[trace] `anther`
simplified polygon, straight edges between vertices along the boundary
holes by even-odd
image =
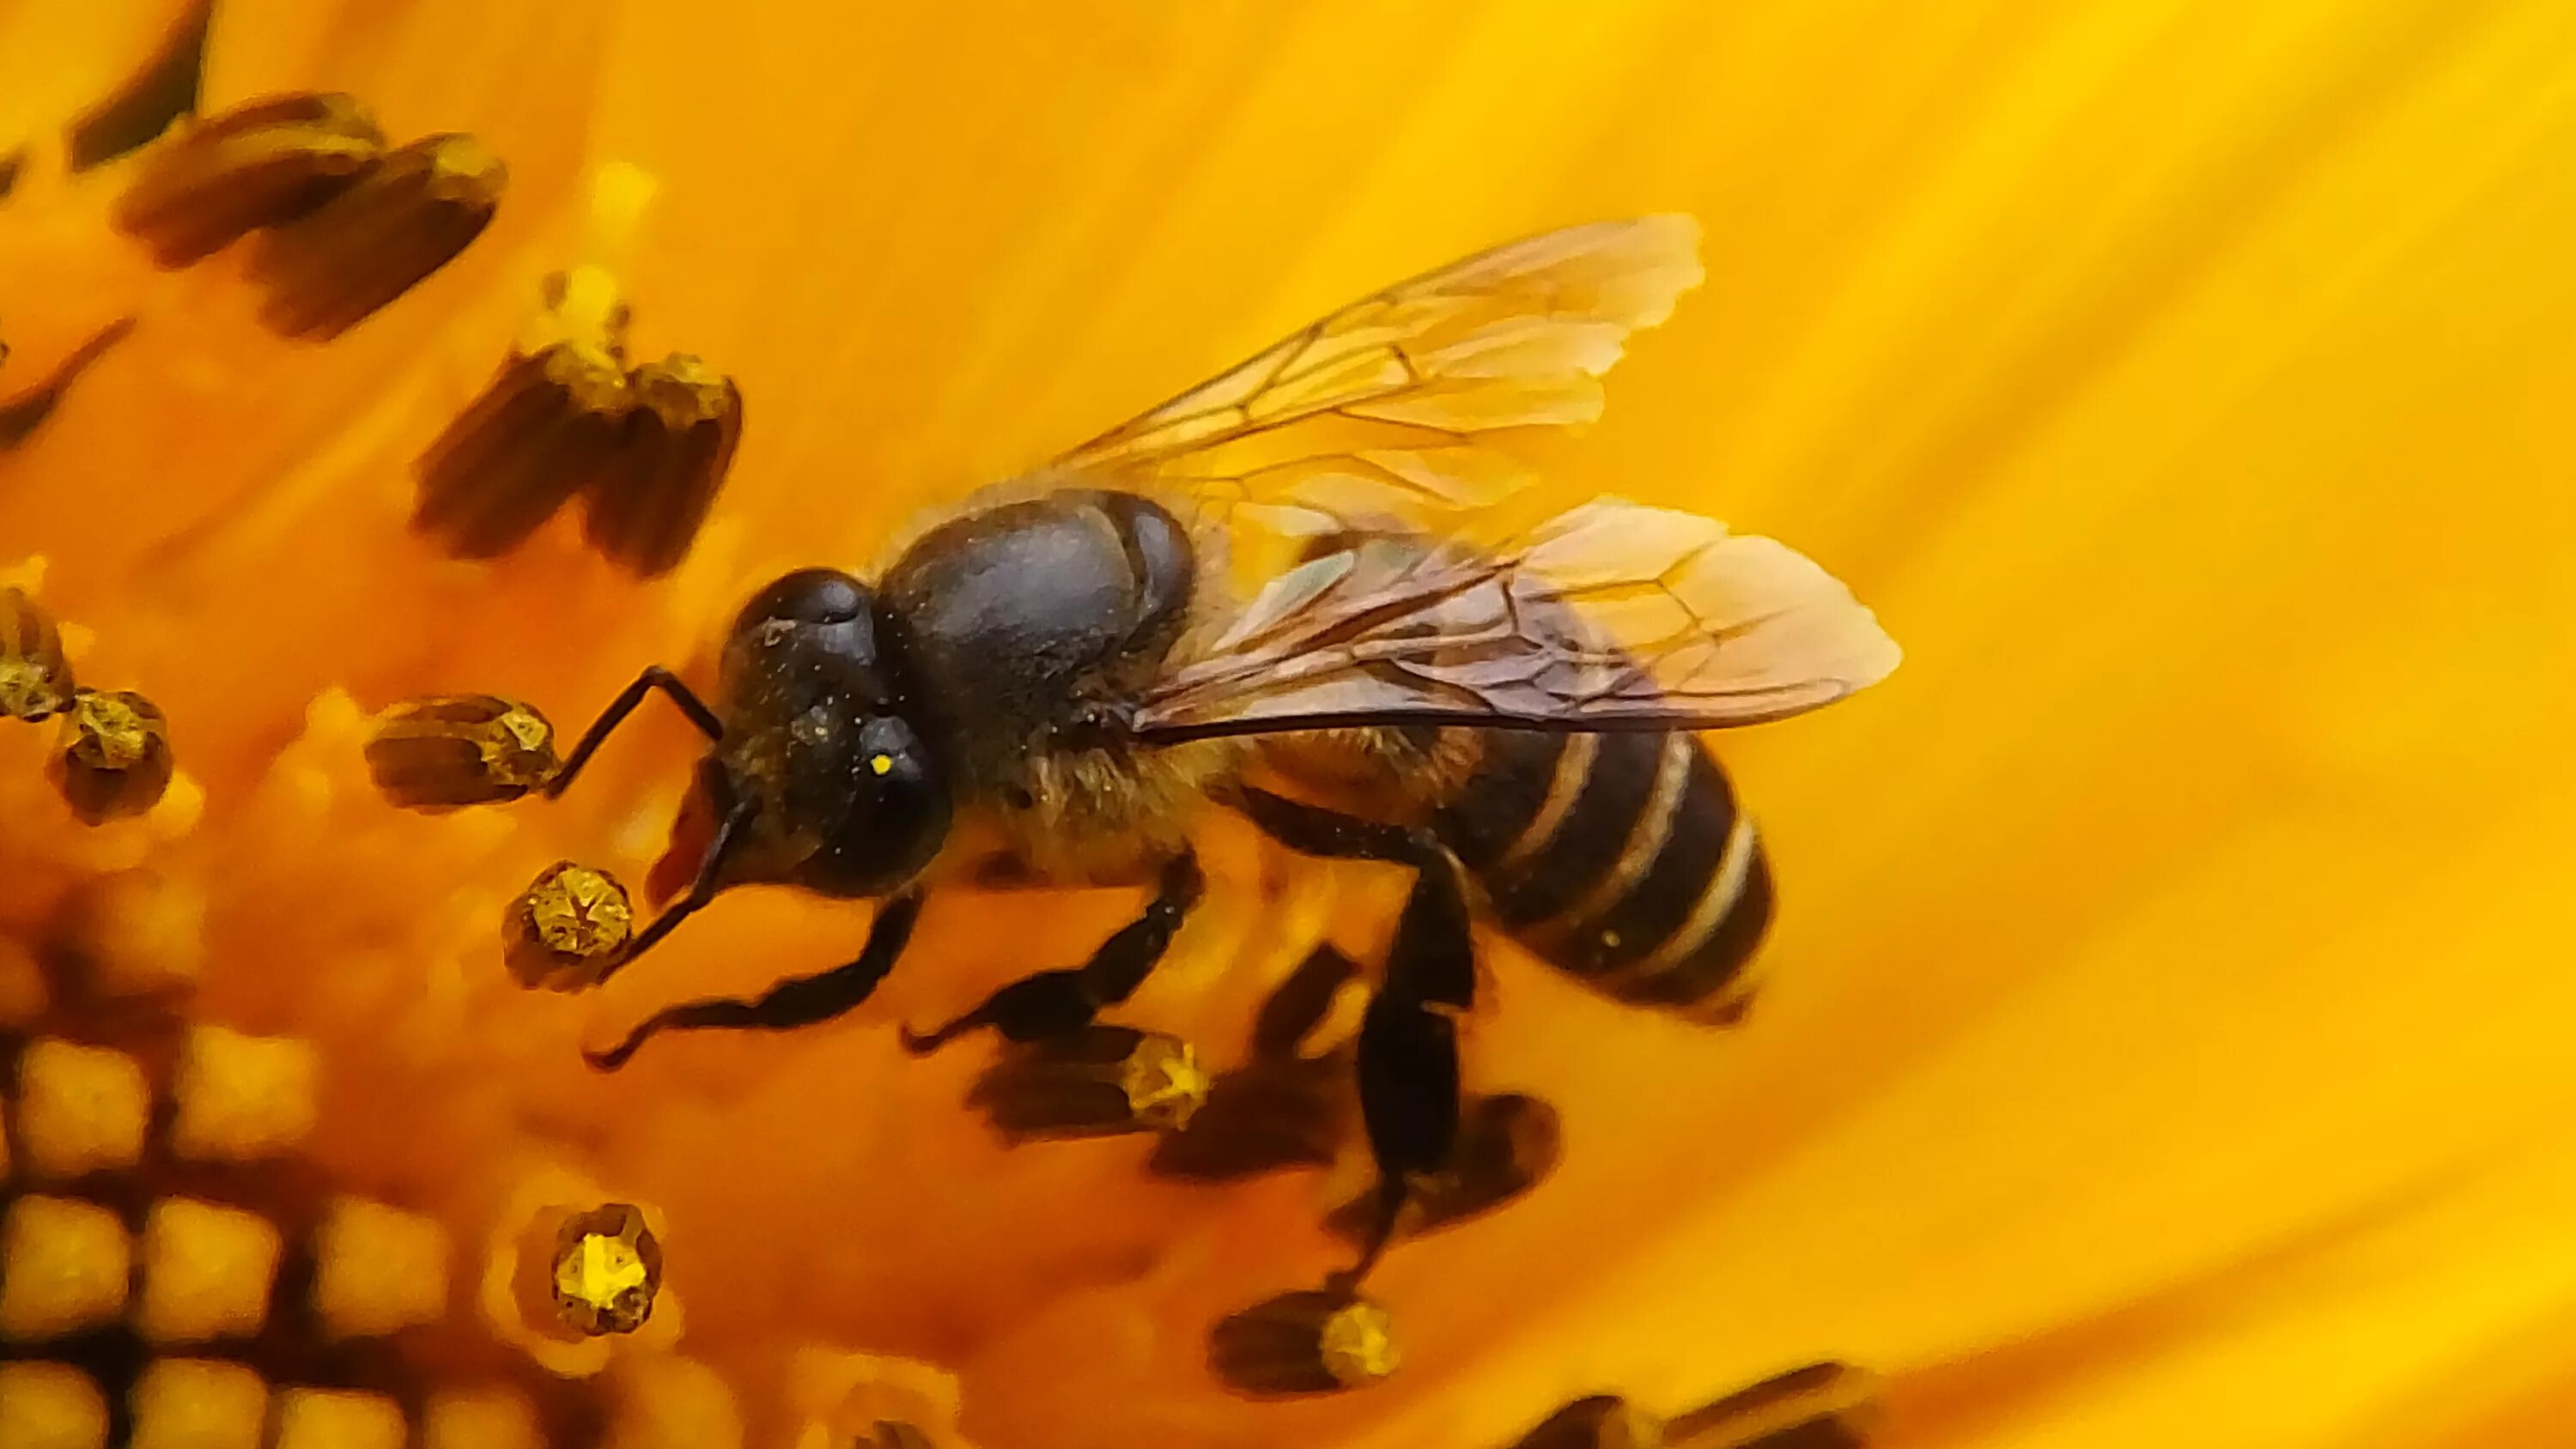
[[[162,710],[142,695],[127,691],[108,693],[83,690],[77,693],[64,715],[60,745],[49,765],[50,777],[76,817],[89,826],[144,813],[161,800],[175,773],[175,763]]]
[[[662,1280],[662,1250],[639,1209],[627,1204],[609,1204],[568,1218],[558,1230],[550,1277],[553,1300],[563,1323],[577,1333],[590,1337],[634,1332],[649,1319]]]
[[[1399,1239],[1439,1231],[1502,1207],[1529,1191],[1553,1169],[1561,1154],[1560,1121],[1555,1109],[1540,1099],[1520,1094],[1499,1094],[1473,1102],[1461,1122],[1448,1167],[1438,1173],[1418,1176],[1395,1229]],[[1342,1205],[1326,1221],[1329,1229],[1354,1242],[1365,1237],[1377,1207],[1372,1192]]]
[[[1257,1015],[1252,1032],[1252,1050],[1255,1057],[1286,1057],[1295,1055],[1331,1015],[1338,997],[1359,975],[1359,967],[1344,954],[1328,944],[1318,946],[1265,999]]]
[[[505,962],[514,977],[525,987],[571,992],[595,985],[613,968],[631,938],[634,916],[626,890],[613,876],[566,860],[548,868],[512,902],[504,921]]]
[[[349,95],[308,93],[267,98],[191,124],[149,150],[112,215],[117,228],[144,244],[160,267],[173,268],[199,261],[254,230],[288,222],[309,214],[383,159],[386,139],[373,121]]]
[[[526,540],[573,496],[619,462],[636,402],[625,367],[613,350],[593,343],[563,340],[532,354],[513,357],[481,395],[440,434],[417,464],[420,489],[412,526],[453,557],[475,559],[496,558]]]
[[[712,507],[740,440],[743,418],[742,396],[734,382],[693,355],[676,354],[636,369],[629,380],[640,406],[631,424],[624,458],[595,482],[587,498],[586,533],[592,544],[613,561],[646,578],[666,573],[684,558]]]
[[[1148,1170],[1158,1176],[1191,1181],[1229,1181],[1283,1169],[1330,1166],[1349,1132],[1351,1065],[1345,1057],[1261,1059],[1214,1077],[1203,1105],[1182,1129],[1162,1136],[1149,1160]]]
[[[1209,1080],[1188,1043],[1170,1035],[1096,1024],[1063,1038],[1011,1046],[979,1079],[969,1098],[1008,1139],[1089,1137],[1184,1128],[1208,1096]]]
[[[878,1420],[857,1439],[853,1449],[937,1449],[936,1443],[928,1433],[909,1423],[891,1420]]]
[[[58,629],[51,617],[17,588],[0,588],[0,716],[38,722],[65,708],[75,693],[72,669],[64,653]]]
[[[534,707],[493,696],[453,696],[410,701],[389,712],[364,750],[375,787],[392,803],[406,809],[440,811],[517,799],[548,780],[558,766],[552,726]]]
[[[1796,1368],[1673,1418],[1664,1431],[1671,1449],[1864,1449],[1878,1424],[1880,1383],[1875,1375],[1844,1363],[1823,1362]]]
[[[1391,1375],[1400,1362],[1388,1313],[1372,1301],[1330,1291],[1308,1291],[1283,1294],[1221,1320],[1210,1333],[1210,1370],[1236,1392],[1265,1397],[1331,1393],[1371,1385]]]
[[[506,182],[506,167],[490,149],[470,135],[448,134],[419,140],[387,154],[380,164],[310,214],[266,234],[251,264],[251,276],[267,292],[261,319],[275,332],[293,338],[327,341],[396,299],[458,256],[489,225]]]
[[[1511,1449],[1665,1449],[1666,1440],[1662,1421],[1615,1395],[1594,1395],[1567,1404],[1516,1442]]]

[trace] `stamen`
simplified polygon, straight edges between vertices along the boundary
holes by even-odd
[[[1089,1137],[1149,1131],[1173,1131],[1185,1126],[1207,1098],[1210,1084],[1191,1047],[1176,1036],[1097,1024],[1060,1040],[1012,1045],[978,1080],[968,1099],[1010,1140]]]
[[[165,1446],[251,1446],[261,1444],[270,1400],[269,1388],[256,1371],[238,1364],[203,1359],[161,1359],[144,1368],[129,1397],[133,1424],[131,1442],[135,1449],[161,1449]]]
[[[275,1429],[270,1449],[404,1449],[410,1435],[398,1402],[384,1395],[354,1391],[296,1387],[282,1390],[277,1399]]]
[[[61,710],[72,699],[76,687],[55,621],[17,588],[0,588],[0,716],[38,722]]]
[[[576,1332],[588,1337],[632,1333],[649,1319],[662,1281],[662,1250],[639,1209],[627,1204],[609,1204],[567,1219],[558,1232],[552,1263],[551,1284],[554,1302],[563,1322]]]
[[[281,1235],[274,1225],[254,1213],[210,1203],[174,1198],[154,1204],[143,1231],[141,1302],[134,1322],[144,1338],[164,1344],[251,1337],[264,1326],[281,1252]]]
[[[1448,1169],[1414,1179],[1412,1194],[1396,1220],[1398,1239],[1437,1232],[1495,1210],[1524,1195],[1551,1171],[1561,1156],[1560,1120],[1548,1103],[1523,1094],[1501,1094],[1476,1101],[1463,1118]],[[1365,1237],[1376,1210],[1373,1192],[1344,1204],[1327,1219],[1328,1229],[1355,1242]]]
[[[290,222],[311,213],[384,159],[386,138],[352,96],[308,93],[267,98],[194,123],[152,148],[113,211],[114,225],[146,246],[159,266],[172,269],[199,261],[254,230]]]
[[[1666,1449],[1663,1422],[1615,1395],[1595,1395],[1569,1403],[1516,1442],[1511,1449]]]
[[[333,1336],[377,1337],[436,1320],[444,1312],[448,1298],[449,1244],[445,1228],[435,1219],[358,1199],[342,1199],[331,1207],[315,1237],[312,1304],[322,1324]]]
[[[220,1027],[201,1025],[191,1030],[183,1046],[173,1092],[175,1108],[169,1144],[178,1159],[202,1162],[246,1162],[276,1156],[301,1143],[318,1123],[319,1053],[309,1041],[248,1036]]]
[[[252,262],[251,275],[268,293],[261,319],[284,337],[324,341],[352,327],[446,265],[481,233],[493,217],[506,182],[506,167],[490,149],[469,135],[451,134],[426,138],[393,151],[376,167],[309,215],[267,235]]]
[[[1880,1384],[1875,1374],[1841,1363],[1822,1362],[1791,1370],[1672,1419],[1665,1432],[1671,1449],[1864,1449],[1878,1425]]]
[[[634,916],[626,890],[612,875],[564,860],[546,870],[512,903],[504,922],[505,961],[513,976],[526,988],[571,992],[594,986],[612,969],[631,938]]]
[[[85,690],[78,693],[65,713],[60,745],[49,765],[49,776],[78,819],[91,826],[144,813],[160,801],[173,779],[175,764],[162,711],[142,695],[128,691],[105,693]]]
[[[0,1363],[0,1444],[60,1446],[64,1449],[97,1449],[107,1443],[109,1421],[106,1400],[95,1381],[70,1364],[39,1362]]]
[[[1158,1176],[1190,1181],[1230,1181],[1273,1171],[1330,1166],[1349,1133],[1352,1066],[1345,1056],[1305,1059],[1256,1059],[1245,1067],[1215,1076],[1204,1104],[1182,1130],[1168,1133],[1157,1143],[1147,1169]]]
[[[509,1390],[482,1389],[437,1393],[430,1399],[422,1420],[422,1449],[544,1449],[545,1439],[536,1411],[526,1398]]]
[[[1252,1030],[1252,1051],[1256,1057],[1293,1057],[1329,1018],[1342,991],[1358,978],[1360,968],[1346,955],[1329,944],[1317,946],[1263,1002]]]
[[[676,353],[633,372],[631,386],[643,405],[631,424],[625,457],[594,484],[587,499],[586,534],[607,557],[643,577],[657,577],[678,565],[705,522],[739,444],[743,423],[743,400],[735,383],[694,356]]]
[[[375,786],[393,805],[431,813],[520,798],[552,776],[559,765],[551,724],[534,707],[494,696],[454,696],[408,701],[389,712],[364,751]]]
[[[576,494],[619,465],[629,437],[636,399],[617,353],[595,343],[566,341],[511,360],[480,396],[441,433],[416,465],[421,487],[412,526],[454,557],[486,560],[504,554],[528,538]]]
[[[1365,1387],[1391,1375],[1400,1363],[1389,1314],[1375,1303],[1334,1291],[1287,1292],[1221,1320],[1211,1332],[1209,1364],[1213,1373],[1235,1391],[1254,1396],[1308,1395]]]
[[[93,1203],[49,1196],[19,1196],[0,1223],[0,1340],[30,1341],[58,1338],[115,1321],[125,1306],[132,1253],[125,1228],[113,1210]]]
[[[129,1167],[141,1159],[150,1110],[149,1092],[141,1066],[121,1051],[44,1039],[29,1046],[20,1058],[18,1078],[17,1135],[29,1172],[39,1179],[66,1181],[99,1171]]]

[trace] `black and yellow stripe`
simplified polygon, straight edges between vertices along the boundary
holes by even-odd
[[[1721,1024],[1741,1015],[1750,992],[1745,970],[1767,929],[1773,906],[1771,878],[1758,839],[1715,761],[1694,735],[1657,733],[1577,734],[1495,730],[1481,732],[1479,764],[1440,809],[1434,822],[1444,841],[1484,884],[1497,921],[1544,959],[1617,999]]]

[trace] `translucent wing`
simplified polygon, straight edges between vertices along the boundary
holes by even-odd
[[[1557,516],[1503,550],[1479,551],[1409,533],[1352,533],[1262,590],[1224,633],[1170,674],[1132,720],[1137,735],[1158,740],[1371,724],[1461,724],[1585,730],[1721,728],[1779,719],[1827,704],[1887,676],[1900,650],[1844,585],[1793,549],[1695,515],[1603,499]]]
[[[1335,312],[1194,389],[1066,454],[1059,465],[1125,486],[1172,485],[1218,507],[1253,503],[1290,531],[1326,527],[1333,519],[1379,515],[1438,532],[1454,516],[1488,506],[1520,485],[1523,471],[1486,436],[1506,429],[1588,423],[1602,410],[1601,376],[1617,360],[1630,333],[1663,322],[1679,294],[1699,282],[1698,223],[1686,215],[1663,215],[1573,227],[1507,244],[1395,286]]]

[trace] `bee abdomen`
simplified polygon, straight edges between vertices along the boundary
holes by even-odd
[[[1537,955],[1616,999],[1723,1024],[1740,1016],[1750,998],[1746,970],[1772,918],[1772,883],[1760,844],[1718,765],[1694,735],[1649,733],[1583,734],[1489,731],[1477,769],[1438,812],[1437,826],[1446,843],[1483,883],[1497,921]]]

